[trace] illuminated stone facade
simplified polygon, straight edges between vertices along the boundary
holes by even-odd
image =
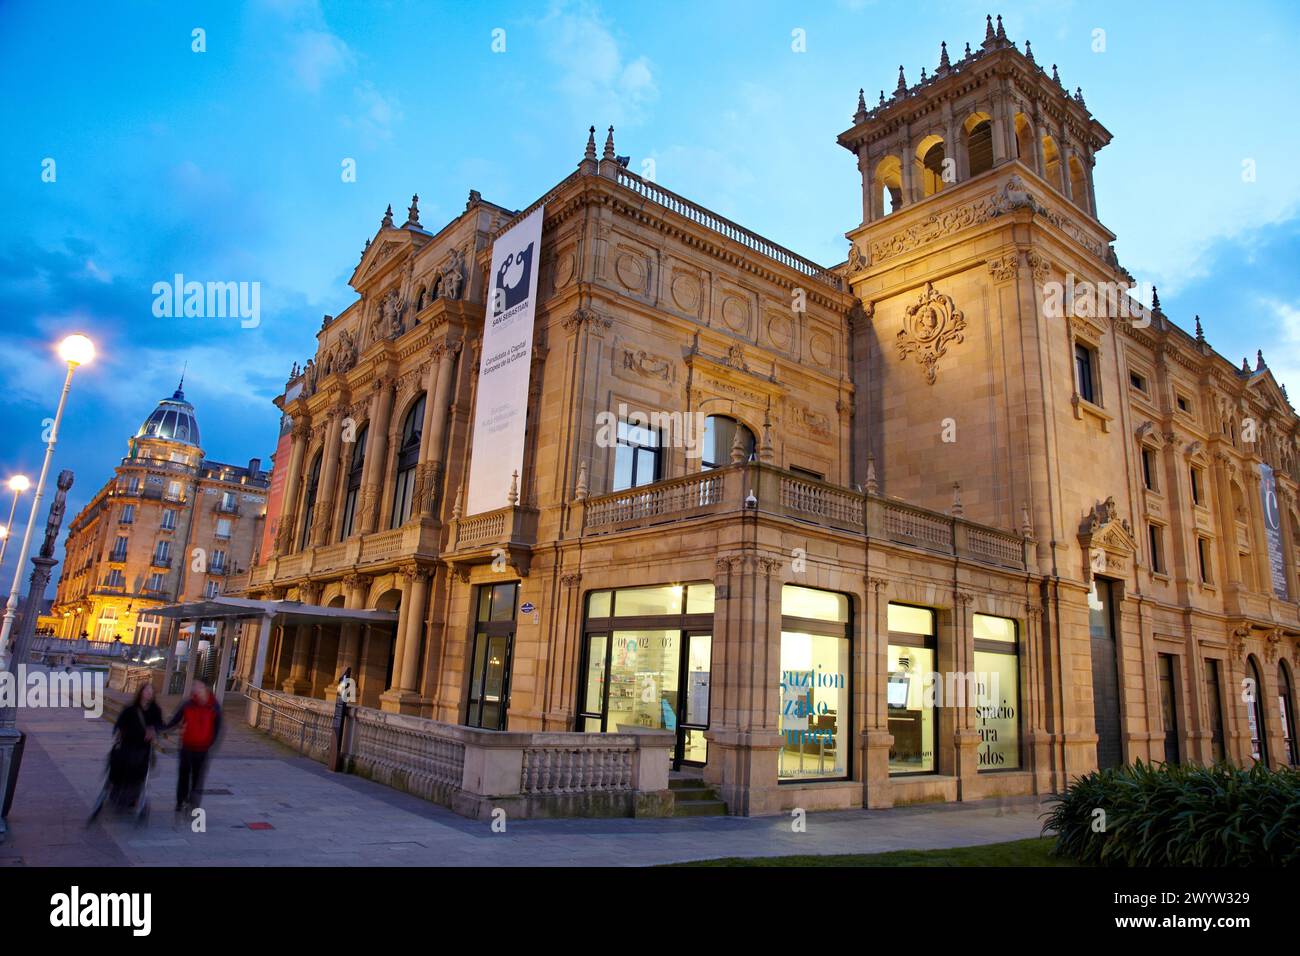
[[[415,201],[401,226],[388,214],[350,279],[360,299],[323,323],[312,360],[277,402],[294,424],[276,552],[235,585],[243,594],[400,611],[396,629],[312,626],[275,632],[264,686],[319,697],[351,666],[363,705],[495,729],[612,731],[625,722],[678,729],[681,766],[696,764],[735,814],[1051,792],[1085,769],[1131,759],[1248,762],[1264,748],[1272,765],[1295,759],[1281,709],[1300,659],[1297,566],[1297,416],[1262,360],[1241,370],[1164,316],[1123,296],[1102,310],[1082,308],[1074,290],[1129,284],[1095,211],[1094,156],[1111,138],[1084,105],[991,25],[983,45],[959,59],[944,54],[933,76],[857,113],[840,139],[864,175],[847,262],[825,269],[635,174],[592,137],[577,169],[527,209],[514,213],[471,194],[464,213],[434,234],[421,226]],[[545,208],[524,468],[495,511],[462,515],[492,240],[541,204]],[[938,700],[917,695],[929,675],[948,691]],[[702,449],[672,438],[700,423]],[[1266,513],[1260,485],[1272,481],[1279,507]]]

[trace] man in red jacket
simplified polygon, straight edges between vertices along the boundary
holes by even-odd
[[[195,679],[191,698],[182,705],[164,729],[169,730],[178,724],[182,724],[180,764],[175,811],[182,812],[186,806],[194,807],[199,805],[197,796],[201,791],[209,752],[217,738],[221,723],[221,706],[203,680]]]

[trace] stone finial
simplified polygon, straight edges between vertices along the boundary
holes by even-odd
[[[853,118],[855,123],[860,123],[865,120],[867,113],[864,96],[864,90],[860,87],[856,110]]]
[[[904,67],[900,64],[898,82],[895,92],[895,96],[901,96],[905,94],[907,90],[907,85],[904,73]]]
[[[461,519],[464,497],[464,485],[462,484],[458,489],[457,494],[454,501],[452,513],[452,520],[457,521]]]
[[[1082,92],[1080,87],[1076,87],[1074,99],[1080,106],[1086,106]]]
[[[1262,350],[1257,350],[1257,359],[1255,369],[1256,372],[1263,370],[1267,367],[1262,355]]]
[[[878,494],[878,483],[874,461],[874,455],[869,455],[867,460],[866,483],[866,490],[867,494],[872,495]]]
[[[768,464],[774,463],[775,458],[770,415],[770,401],[765,413],[762,437],[758,455],[759,461]]]
[[[381,221],[381,227],[391,228],[394,224],[391,204],[389,204]]]
[[[512,474],[512,478],[507,497],[508,503],[511,507],[517,505],[519,499],[518,484],[519,473],[516,469]]]
[[[1248,358],[1243,357],[1241,372],[1249,374],[1251,370],[1249,364]]]
[[[1004,29],[1002,18],[1000,14],[996,18],[997,23],[996,38],[1003,43],[1008,42],[1008,38]]]
[[[595,139],[594,138],[595,128],[593,124],[589,129],[589,134],[584,153],[584,160],[593,162],[597,159]]]
[[[1152,289],[1152,304],[1151,309],[1153,313],[1161,313],[1161,304],[1159,299],[1157,287],[1153,286]]]
[[[946,41],[941,41],[941,52],[938,71],[936,72],[942,73],[947,72],[951,67],[949,55],[946,46]]]
[[[745,449],[741,430],[738,426],[735,430],[732,444],[730,450],[730,460],[732,464],[739,464],[744,462],[746,458]]]
[[[405,225],[410,226],[420,227],[418,204],[418,194],[413,194],[411,204],[408,208],[408,219]]]
[[[987,48],[991,46],[996,42],[996,38],[991,15],[986,15],[986,31],[983,43],[983,46]]]
[[[886,101],[884,96],[883,89],[880,90],[879,104],[880,108],[884,106]]]
[[[969,59],[973,56],[969,41],[965,43],[965,48],[964,59]]]
[[[953,499],[950,511],[951,516],[960,518],[964,515],[964,509],[961,498],[960,491],[960,483],[953,483]]]
[[[611,125],[608,129],[607,137],[604,146],[602,161],[608,161],[612,162],[616,160],[614,140],[614,127]]]
[[[580,501],[584,500],[588,497],[589,485],[587,464],[585,459],[580,462],[575,491],[575,498]]]
[[[925,84],[927,81],[927,74],[924,65],[921,69],[920,83]]]
[[[465,209],[467,211],[474,206],[482,202],[482,197],[480,192],[474,189],[470,189],[468,195]]]
[[[1033,538],[1033,527],[1028,507],[1022,504],[1021,525],[1021,529],[1022,537],[1027,538]]]
[[[1058,85],[1062,85],[1057,68],[1057,64],[1054,63],[1052,66],[1052,78]]]
[[[1199,343],[1205,343],[1205,338],[1201,320],[1198,314],[1195,317],[1195,332],[1196,338]]]

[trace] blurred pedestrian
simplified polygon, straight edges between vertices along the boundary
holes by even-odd
[[[168,730],[180,724],[182,728],[179,771],[176,800],[176,811],[181,812],[188,807],[198,807],[210,750],[217,740],[221,724],[221,706],[204,680],[195,678],[190,699],[185,702],[166,725]]]

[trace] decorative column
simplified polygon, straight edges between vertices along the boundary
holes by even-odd
[[[294,625],[294,632],[292,654],[288,678],[283,682],[282,689],[284,693],[293,695],[304,694],[310,687],[308,676],[308,669],[310,662],[312,631],[313,625],[299,623]]]
[[[888,633],[887,612],[889,583],[886,579],[868,574],[865,578],[866,596],[860,640],[865,663],[862,692],[854,696],[864,702],[859,711],[864,717],[859,743],[863,756],[862,778],[864,789],[863,806],[872,809],[893,807],[889,775],[889,755],[894,739],[888,728],[887,695],[888,667]]]
[[[975,719],[977,700],[963,700],[963,706],[950,708],[953,712],[953,732],[954,772],[957,778],[957,796],[959,800],[976,799],[981,795],[979,789],[979,756],[980,738]],[[954,656],[950,673],[969,674],[974,672],[973,602],[975,594],[958,590],[954,595],[952,630],[952,652]],[[939,639],[940,657],[943,653],[943,639]],[[965,683],[964,691],[970,695],[971,687]],[[942,674],[946,669],[941,662],[938,669]]]
[[[416,564],[405,571],[409,582],[408,590],[410,602],[405,639],[400,664],[400,676],[398,686],[403,695],[408,693],[415,694],[418,684],[418,666],[425,624],[427,591],[430,574],[428,567]]]
[[[379,697],[379,705],[383,710],[391,712],[401,712],[403,699],[402,690],[400,686],[402,665],[405,655],[406,638],[412,609],[411,602],[412,579],[415,565],[411,564],[404,567],[395,577],[401,595],[394,635],[393,662],[391,684]]]
[[[283,500],[283,508],[279,521],[276,538],[276,555],[285,555],[291,552],[298,508],[298,495],[302,476],[303,464],[307,443],[310,437],[310,425],[306,419],[294,423],[292,432],[293,438]]]
[[[347,413],[343,406],[337,406],[328,412],[328,422],[323,453],[321,479],[318,489],[318,496],[314,512],[316,516],[315,525],[311,532],[311,540],[317,545],[327,544],[331,530],[331,524],[340,453],[340,436],[343,419]]]
[[[449,406],[453,381],[456,377],[456,363],[462,348],[462,343],[458,340],[453,342],[444,342],[438,348],[438,356],[436,364],[436,387],[430,390],[431,399],[426,405],[426,419],[425,440],[421,450],[421,462],[426,474],[421,514],[422,519],[436,519],[441,496],[442,482],[445,466],[445,439],[449,418]]]
[[[339,677],[350,667],[354,691],[360,679],[360,662],[359,658],[361,625],[354,621],[346,621],[340,624],[340,639],[336,667]],[[368,575],[350,574],[343,579],[345,598],[345,608],[351,610],[363,609],[367,598],[370,579]],[[326,689],[325,700],[334,700],[339,694],[338,684],[331,683]],[[360,699],[347,702],[356,704]]]
[[[367,534],[375,532],[380,492],[387,467],[388,432],[393,400],[393,382],[391,378],[378,376],[374,379],[369,422],[367,428],[367,447],[363,467],[362,484],[358,526],[360,533]]]

